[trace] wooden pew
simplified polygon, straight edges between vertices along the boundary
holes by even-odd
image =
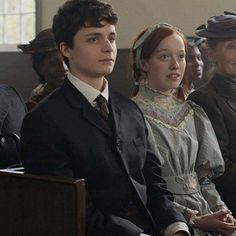
[[[0,172],[0,235],[5,236],[85,236],[85,181],[82,179],[77,179],[57,177],[49,177],[25,174],[23,172],[2,170]]]

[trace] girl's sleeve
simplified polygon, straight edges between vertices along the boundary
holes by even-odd
[[[193,105],[194,112],[195,126],[197,135],[198,143],[199,141],[198,157],[197,157],[195,169],[197,173],[201,189],[202,194],[207,201],[210,207],[213,212],[223,208],[227,208],[225,204],[221,199],[220,195],[216,189],[215,185],[212,181],[212,179],[216,178],[223,174],[224,170],[224,162],[217,139],[214,131],[210,121],[206,114],[201,107],[197,106],[198,105]]]

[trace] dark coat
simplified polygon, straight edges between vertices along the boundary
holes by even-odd
[[[3,84],[1,85],[0,86],[0,134],[9,133],[15,133],[19,135],[22,122],[24,117],[26,113],[26,107],[24,102],[22,98],[13,87]]]
[[[216,74],[208,84],[197,90],[190,95],[188,99],[192,100],[201,106],[202,106],[205,111],[209,117],[211,121],[219,143],[225,163],[225,173],[215,181],[216,184],[221,194],[223,199],[229,206],[234,213],[236,213],[236,205],[235,201],[236,187],[236,181],[235,183],[236,175],[236,121],[236,83],[229,78],[221,76]]]
[[[176,211],[172,204],[173,196],[166,190],[164,182],[160,176],[160,164],[157,160],[147,139],[147,131],[142,114],[136,105],[130,100],[121,96],[116,93],[110,92],[109,105],[113,129],[106,125],[96,110],[92,107],[84,96],[66,79],[62,87],[53,93],[34,110],[27,115],[23,123],[22,131],[21,156],[27,173],[64,176],[86,179],[87,197],[87,206],[86,210],[87,220],[87,236],[138,236],[143,231],[127,219],[127,213],[128,205],[132,202],[149,223],[154,231],[159,231],[175,221],[185,221],[182,215]]]

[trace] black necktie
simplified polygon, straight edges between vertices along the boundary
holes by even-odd
[[[101,95],[99,95],[95,100],[97,104],[96,104],[95,108],[99,113],[102,117],[103,118],[106,120],[108,120],[109,113],[109,109],[108,108],[106,99]]]

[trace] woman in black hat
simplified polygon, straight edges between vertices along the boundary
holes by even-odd
[[[53,91],[61,85],[64,80],[65,76],[65,69],[63,63],[62,57],[60,53],[57,48],[53,33],[51,29],[45,29],[38,34],[35,39],[29,42],[29,44],[22,44],[17,46],[24,52],[22,53],[32,54],[32,66],[35,71],[39,77],[40,83],[32,92],[28,100],[27,98],[26,104],[29,111],[38,104],[43,98],[47,96]]]
[[[233,215],[236,216],[236,200],[235,202],[236,190],[236,139],[236,15],[230,14],[224,14],[226,15],[214,16],[209,19],[207,25],[202,25],[196,29],[196,35],[207,38],[207,42],[209,59],[215,64],[215,73],[210,82],[196,91],[190,94],[189,98],[204,108],[211,121],[217,137],[223,156],[225,163],[225,173],[217,179],[215,181],[217,188],[221,195],[224,201],[232,211]]]

